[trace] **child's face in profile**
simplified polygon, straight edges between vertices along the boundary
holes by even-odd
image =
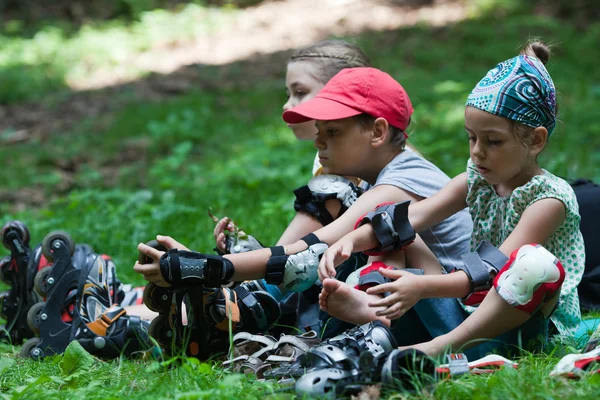
[[[328,121],[316,121],[316,125],[318,132],[315,141],[315,145],[318,150],[319,161],[323,167],[324,173],[329,174],[335,174],[345,176],[364,176],[361,172],[361,166],[369,166],[370,147],[370,140],[371,136],[368,130],[364,130],[361,126],[354,118],[350,118]]]
[[[538,168],[535,159],[512,132],[512,126],[509,120],[478,109],[473,107],[466,107],[465,114],[465,128],[468,135],[470,150],[470,157],[480,173],[490,184],[513,189],[526,183],[531,177],[533,172]]]
[[[317,79],[316,68],[314,64],[308,61],[295,61],[289,63],[287,67],[286,82],[286,90],[288,98],[287,102],[284,104],[283,109],[285,111],[302,103],[311,99],[323,88],[324,84]],[[299,124],[287,124],[293,132],[297,139],[302,140],[314,140],[317,131],[315,125],[315,121],[309,121]]]

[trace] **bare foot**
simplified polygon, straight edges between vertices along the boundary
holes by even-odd
[[[377,308],[368,306],[369,301],[380,298],[375,295],[370,295],[365,292],[355,289],[351,286],[335,279],[326,278],[323,282],[323,289],[319,296],[319,303],[322,310],[326,311],[332,316],[344,321],[360,325],[376,320],[379,320],[390,327],[390,320],[384,317],[378,317],[375,313],[384,307]]]

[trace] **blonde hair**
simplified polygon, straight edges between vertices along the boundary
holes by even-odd
[[[289,63],[297,61],[308,61],[313,63],[316,67],[316,74],[315,78],[325,84],[339,72],[344,68],[367,67],[371,66],[371,62],[358,46],[342,40],[325,40],[298,50],[292,54],[288,62]]]

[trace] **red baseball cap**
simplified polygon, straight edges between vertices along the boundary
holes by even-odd
[[[365,113],[377,118],[384,118],[391,125],[404,131],[408,126],[413,109],[409,96],[401,85],[388,74],[377,69],[364,67],[343,69],[328,82],[314,98],[283,113],[283,118],[286,123],[296,124],[312,120],[328,121],[346,118]]]

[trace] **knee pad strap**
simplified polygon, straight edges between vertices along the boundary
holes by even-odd
[[[542,246],[537,244],[529,244],[522,247],[512,253],[510,259],[500,271],[494,280],[494,286],[501,297],[513,307],[532,314],[549,299],[559,292],[565,277],[565,271],[559,260]]]

